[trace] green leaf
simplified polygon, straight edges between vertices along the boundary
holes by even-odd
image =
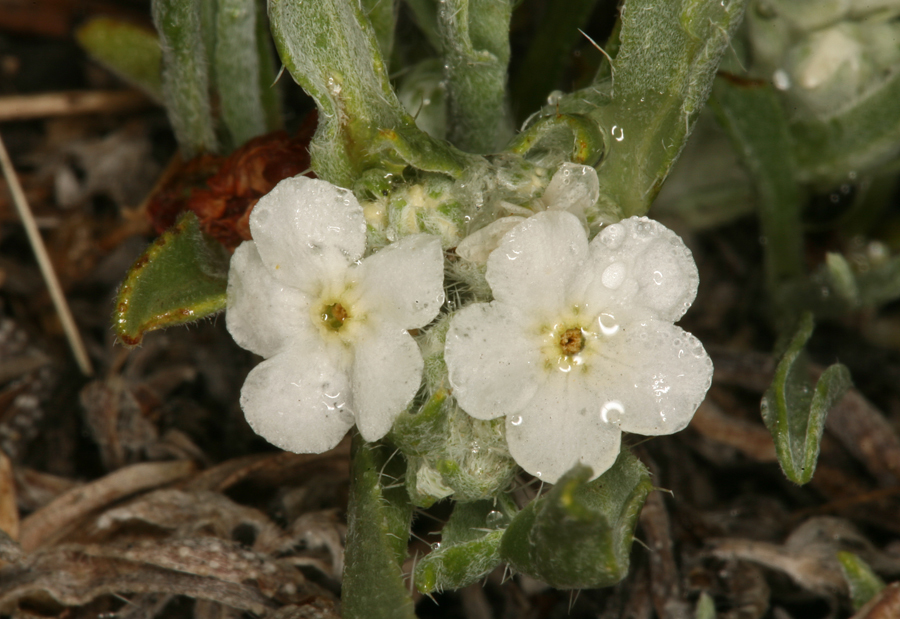
[[[258,31],[256,23],[257,15],[256,0],[217,0],[215,50],[213,56],[222,117],[231,135],[233,146],[238,147],[250,139],[266,132],[267,122],[260,85],[261,59],[259,55],[260,47],[256,39]]]
[[[836,554],[849,587],[854,610],[858,610],[873,598],[886,586],[883,580],[858,556],[850,552],[841,551]]]
[[[360,0],[361,8],[371,24],[377,40],[381,54],[387,68],[392,53],[397,15],[397,0]]]
[[[894,70],[884,84],[844,113],[822,120],[809,114],[799,119],[790,126],[794,141],[799,177],[803,182],[816,183],[829,187],[846,181],[849,173],[858,174],[896,158],[900,152],[900,116],[897,112],[897,102],[900,98],[900,71]]]
[[[256,42],[259,60],[259,88],[266,121],[267,131],[276,131],[283,127],[282,107],[280,91],[276,84],[277,78],[275,58],[271,36],[267,11],[266,0],[257,0],[256,35]]]
[[[132,23],[105,17],[99,17],[91,19],[77,29],[75,35],[78,42],[91,56],[121,78],[142,90],[156,100],[162,102],[162,83],[160,71],[161,53],[158,36],[155,32]]]
[[[388,449],[367,444],[357,434],[353,441],[350,498],[348,508],[348,526],[342,596],[342,616],[348,619],[415,619],[413,602],[403,581],[401,566],[406,557],[412,511],[412,507],[402,483],[397,483],[397,479],[403,475],[404,465],[402,457],[392,455]]]
[[[781,105],[772,87],[765,83],[740,81],[734,79],[721,79],[716,82],[712,101],[714,109],[730,136],[735,148],[752,179],[757,193],[757,208],[765,241],[764,249],[767,278],[770,290],[783,313],[787,310],[783,296],[786,284],[803,275],[802,232],[800,217],[801,198],[795,178],[791,138]]]
[[[707,0],[626,0],[622,7],[617,54],[613,62],[611,81],[597,81],[590,87],[564,98],[560,105],[560,112],[588,113],[606,132],[610,150],[598,168],[603,210],[615,210],[625,217],[646,213],[690,134],[694,122],[709,94],[718,65],[743,16],[745,2],[737,0],[714,2]],[[607,93],[611,95],[611,101],[604,101]]]
[[[716,619],[715,601],[705,591],[701,593],[696,606],[694,618],[697,619]]]
[[[373,28],[357,3],[346,0],[318,0],[314,2],[298,2],[286,0],[270,0],[269,14],[276,46],[283,62],[294,78],[316,101],[319,109],[319,127],[311,145],[313,167],[319,177],[348,188],[366,167],[374,167],[379,163],[369,152],[379,129],[393,129],[414,124],[399,102],[389,83],[384,63]]]
[[[131,268],[119,290],[114,318],[114,328],[119,341],[129,346],[138,345],[146,332],[195,321],[225,310],[227,277],[230,258],[226,250],[216,241],[201,231],[197,217],[190,211],[179,218],[175,225],[160,236]]]
[[[652,487],[646,467],[625,449],[619,456],[612,468],[593,481],[587,481],[593,476],[589,467],[577,466],[563,476],[545,496],[533,502],[515,516],[502,539],[500,554],[514,569],[561,589],[606,587],[615,584],[627,574],[633,534],[643,504]]]
[[[811,391],[804,346],[813,333],[814,325],[812,314],[806,311],[801,318],[799,326],[777,366],[774,380],[762,399],[761,406],[762,417],[774,440],[779,463],[786,476],[795,483],[801,485],[810,481],[814,474],[827,412],[843,395],[851,384],[850,372],[843,364],[833,364],[824,371]]]
[[[168,115],[179,144],[186,157],[205,151],[213,152],[218,148],[209,96],[210,81],[207,66],[207,52],[201,29],[201,0],[153,0],[152,6],[153,20],[157,30],[162,51],[162,87]]]
[[[516,509],[507,495],[499,495],[496,501],[486,500],[470,503],[457,503],[449,520],[443,529],[441,542],[425,557],[416,564],[414,579],[417,589],[424,594],[467,586],[483,578],[501,563],[499,549],[505,526]]]
[[[445,69],[448,91],[448,124],[450,141],[464,151],[478,153],[497,152],[513,135],[512,121],[507,107],[506,94],[507,68],[510,56],[509,26],[512,9],[512,0],[445,0],[440,3],[438,16],[443,45]]]

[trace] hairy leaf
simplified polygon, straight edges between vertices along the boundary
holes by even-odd
[[[611,469],[590,483],[592,473],[589,467],[577,466],[563,476],[546,496],[534,501],[515,516],[503,537],[500,550],[502,558],[518,571],[562,589],[606,587],[615,584],[627,574],[633,533],[643,504],[652,487],[646,467],[627,451],[623,451]]]
[[[154,0],[152,4],[153,20],[158,32],[163,61],[162,84],[166,108],[177,139],[181,148],[187,156],[206,151],[213,152],[218,148],[209,96],[209,76],[207,68],[207,50],[203,40],[201,24],[201,4],[199,0]]]
[[[161,55],[159,39],[155,32],[135,24],[106,17],[98,17],[90,20],[76,30],[76,40],[92,57],[126,81],[139,88],[159,102],[163,100],[162,83],[160,71]]]
[[[181,216],[177,223],[158,238],[131,268],[119,291],[114,316],[114,327],[119,341],[129,346],[138,345],[146,332],[170,326],[192,322],[215,314],[225,309],[229,257],[227,251],[217,242],[201,231],[197,217],[191,211]]]
[[[885,583],[871,568],[866,562],[852,552],[841,551],[836,554],[849,588],[854,610],[858,610],[872,599],[885,587]]]
[[[348,508],[348,527],[344,575],[343,616],[348,619],[415,619],[413,601],[402,579],[401,566],[407,555],[406,547],[411,523],[412,507],[405,489],[395,481],[403,474],[403,462],[401,457],[394,458],[388,449],[367,444],[358,435],[354,439],[352,462],[350,500]]]
[[[849,370],[843,364],[833,364],[824,371],[812,390],[809,385],[804,347],[812,334],[814,326],[812,314],[807,312],[802,316],[800,324],[787,349],[779,362],[773,382],[763,397],[761,405],[762,417],[774,440],[778,459],[782,469],[790,480],[801,485],[811,481],[815,470],[827,413],[834,403],[842,397],[851,384]]]

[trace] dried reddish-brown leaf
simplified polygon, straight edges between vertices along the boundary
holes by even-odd
[[[257,201],[283,179],[309,172],[309,142],[315,129],[315,114],[310,114],[294,137],[280,131],[253,138],[226,158],[209,155],[203,155],[188,162],[175,171],[165,183],[155,191],[148,203],[148,213],[157,231],[161,232],[173,225],[178,215],[185,210],[190,210],[197,214],[203,230],[231,249],[251,238],[248,224],[249,214]]]

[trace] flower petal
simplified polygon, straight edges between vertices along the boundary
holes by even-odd
[[[364,260],[352,276],[358,283],[359,299],[353,303],[366,313],[375,313],[404,328],[418,328],[426,325],[437,315],[444,300],[443,281],[443,253],[439,237],[427,234],[417,234],[406,237],[380,250]]]
[[[518,412],[537,390],[542,379],[540,349],[516,321],[517,316],[514,311],[507,313],[500,310],[498,305],[481,303],[468,306],[453,316],[447,335],[444,354],[454,395],[462,408],[472,417],[485,420]]]
[[[251,233],[263,262],[276,279],[310,294],[316,294],[320,282],[332,280],[352,262],[358,260],[364,252],[366,243],[366,228],[362,209],[352,192],[335,186],[325,181],[299,176],[283,180],[257,202],[250,216]]]
[[[398,327],[376,329],[365,337],[360,337],[356,345],[352,373],[352,386],[353,398],[356,405],[356,421],[358,429],[365,440],[371,442],[381,439],[391,428],[396,417],[409,405],[419,388],[424,364],[418,345],[408,332]]]
[[[599,198],[599,180],[596,170],[592,167],[568,162],[561,165],[550,181],[543,195],[542,200],[549,210],[565,210],[577,216],[581,222],[586,222],[586,211],[594,206]]]
[[[309,299],[297,289],[285,286],[273,278],[263,264],[253,241],[248,241],[241,244],[232,256],[228,277],[226,323],[228,331],[240,346],[264,357],[270,357],[280,350],[285,342],[311,335],[312,331],[309,321]]]
[[[486,277],[497,301],[534,313],[536,319],[549,318],[568,302],[567,292],[576,277],[580,276],[583,262],[588,258],[588,245],[585,232],[578,219],[570,213],[559,211],[547,211],[530,217],[507,234],[488,259]]]
[[[308,339],[303,346],[294,346],[262,362],[249,373],[241,392],[241,406],[248,422],[254,431],[271,443],[283,449],[297,453],[320,453],[334,447],[354,423],[347,372],[344,363],[314,339]]]
[[[619,453],[621,432],[615,425],[605,421],[601,413],[601,404],[582,383],[583,376],[572,374],[556,374],[539,388],[534,396],[519,413],[507,417],[506,430],[510,452],[517,463],[530,473],[549,483],[554,483],[578,462],[592,467],[594,478],[603,473],[614,463]]]
[[[587,286],[586,302],[615,313],[615,305],[624,308],[626,313],[643,308],[650,310],[656,318],[674,322],[683,316],[695,298],[699,279],[697,269],[691,253],[679,236],[661,224],[645,217],[633,217],[607,227],[591,242],[591,271],[594,277]]]
[[[664,321],[648,320],[626,326],[618,333],[606,340],[598,355],[600,359],[589,369],[588,383],[600,402],[611,405],[609,418],[624,431],[647,435],[671,434],[687,426],[710,386],[713,370],[712,361],[697,338],[674,325]]]
[[[456,247],[456,254],[464,260],[480,265],[485,265],[490,255],[497,247],[505,234],[524,221],[522,216],[510,216],[497,219],[484,227],[465,237]]]

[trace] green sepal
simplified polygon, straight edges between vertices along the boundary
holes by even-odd
[[[608,151],[598,171],[604,210],[619,208],[625,217],[645,214],[691,133],[692,127],[709,94],[719,63],[740,23],[746,3],[738,1],[714,2],[707,0],[687,0],[680,2],[653,0],[627,0],[622,7],[617,53],[611,71],[611,100],[608,105],[595,105],[596,92],[608,86],[598,80],[590,87],[562,99],[559,108],[561,112],[578,111],[589,114],[608,134]],[[606,79],[607,72],[597,76]]]
[[[452,514],[442,531],[442,538],[439,546],[417,563],[414,575],[414,583],[421,593],[428,594],[433,592],[460,588],[478,581],[495,569],[501,562],[499,549],[505,526],[517,510],[508,495],[500,494],[496,501],[486,500],[469,503],[456,503]]]
[[[343,579],[342,616],[348,619],[415,619],[414,604],[403,581],[402,565],[407,555],[407,546],[412,515],[412,506],[399,478],[404,474],[403,458],[394,454],[386,447],[366,443],[357,435],[353,437],[350,496],[348,508],[348,526]]]
[[[712,597],[705,591],[700,594],[697,602],[694,615],[694,619],[716,619],[717,616],[715,607],[715,603]]]
[[[160,68],[161,52],[158,36],[153,30],[128,22],[106,17],[97,17],[91,19],[77,29],[75,33],[76,39],[89,55],[127,82],[137,87],[157,101],[162,102],[163,98]]]
[[[162,83],[167,112],[179,145],[187,158],[201,152],[216,152],[218,144],[209,94],[210,86],[210,77],[208,69],[208,50],[204,41],[201,8],[210,3],[202,3],[198,0],[152,0],[153,21],[158,33],[162,52]]]
[[[193,212],[185,212],[175,224],[163,233],[132,266],[119,290],[114,317],[114,327],[118,340],[128,346],[139,345],[145,332],[196,321],[225,310],[228,272],[230,258],[223,246],[201,230],[198,219]]]
[[[803,485],[812,479],[816,466],[827,412],[843,395],[851,385],[850,371],[843,364],[833,364],[824,371],[811,391],[806,356],[804,348],[814,329],[813,314],[805,312],[793,337],[778,364],[773,382],[764,395],[761,404],[762,419],[773,437],[779,463],[786,476],[795,483]]]
[[[440,447],[447,432],[448,418],[444,403],[448,395],[445,390],[439,390],[414,414],[405,411],[395,420],[388,438],[395,445],[406,455],[421,456]]]
[[[614,465],[597,479],[590,481],[592,473],[589,467],[576,466],[562,477],[546,495],[534,501],[515,516],[503,537],[500,550],[502,558],[516,570],[561,589],[593,588],[610,586],[620,581],[627,573],[633,535],[641,509],[652,486],[647,468],[627,450],[623,450]]]
[[[840,551],[837,556],[843,574],[848,584],[851,599],[854,610],[858,610],[879,593],[887,584],[873,571],[869,565],[856,555],[850,552]]]

